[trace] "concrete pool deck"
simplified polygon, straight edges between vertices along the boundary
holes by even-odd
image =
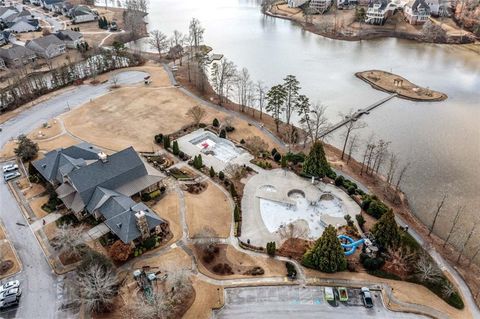
[[[220,138],[216,134],[204,129],[199,129],[181,137],[177,140],[180,150],[192,157],[196,156],[201,154],[204,165],[208,167],[212,166],[216,172],[222,171],[229,165],[235,164],[240,166],[247,165],[251,165],[250,161],[253,157],[250,153],[236,145],[227,139]],[[211,150],[211,154],[208,154],[207,150]]]
[[[244,195],[242,199],[242,233],[240,239],[245,242],[249,240],[252,245],[264,247],[268,242],[275,241],[278,247],[284,240],[277,231],[271,232],[272,228],[271,222],[278,224],[300,221],[306,216],[304,212],[296,213],[293,209],[291,219],[286,219],[285,211],[279,211],[279,220],[275,220],[274,212],[261,212],[261,200],[268,200],[272,202],[277,202],[283,205],[298,205],[297,201],[291,192],[305,198],[309,202],[316,202],[324,194],[331,194],[340,204],[343,211],[344,215],[348,214],[353,217],[361,211],[360,207],[345,192],[333,185],[317,182],[313,186],[310,180],[297,176],[295,173],[279,169],[273,170],[265,170],[258,174],[249,178],[244,190]],[[329,216],[327,210],[317,216],[309,215],[324,226],[331,224],[335,226],[343,225],[347,224],[343,216]],[[320,233],[311,229],[312,223],[307,222],[310,226],[309,239],[316,239],[311,236],[316,237]],[[268,219],[265,214],[269,214]]]

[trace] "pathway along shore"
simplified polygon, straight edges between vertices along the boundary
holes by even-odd
[[[425,102],[442,101],[448,98],[446,94],[426,88],[417,85],[398,75],[384,71],[378,70],[369,70],[355,73],[355,76],[371,85],[375,89],[391,93],[396,93],[399,98],[415,101]]]

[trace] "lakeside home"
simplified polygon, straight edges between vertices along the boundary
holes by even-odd
[[[404,15],[406,20],[412,25],[421,24],[425,23],[430,17],[430,8],[428,4],[423,0],[411,0],[404,6]]]

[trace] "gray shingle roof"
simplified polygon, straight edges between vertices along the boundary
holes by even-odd
[[[35,56],[35,53],[31,50],[23,46],[17,45],[13,45],[12,47],[5,49],[4,48],[0,49],[0,57],[11,60],[25,58],[23,57]]]
[[[34,43],[43,48],[44,49],[46,49],[52,44],[62,45],[63,43],[61,40],[54,35],[52,34],[45,36],[35,39],[28,41],[27,41],[26,45],[28,45],[30,43]]]
[[[60,40],[67,41],[74,41],[83,38],[83,35],[79,32],[74,31],[70,30],[61,30],[63,31],[59,31],[56,35]]]

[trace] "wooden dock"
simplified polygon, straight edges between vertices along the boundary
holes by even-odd
[[[397,96],[397,93],[393,93],[387,97],[380,100],[362,109],[358,109],[358,111],[354,113],[351,117],[347,117],[343,120],[334,125],[327,131],[320,136],[322,138],[327,135],[335,131],[348,123],[352,121],[357,121],[362,115],[367,114],[372,110],[385,103],[393,98]]]

